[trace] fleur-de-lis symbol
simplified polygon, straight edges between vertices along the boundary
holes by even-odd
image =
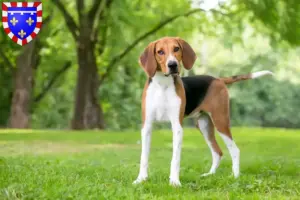
[[[23,29],[21,29],[21,30],[18,34],[18,36],[19,34],[22,39],[26,34],[27,33],[23,31]]]
[[[9,21],[13,24],[11,25],[15,26],[18,22],[18,21],[14,16],[12,20]]]
[[[34,23],[34,20],[30,19],[32,18],[30,16],[28,20],[26,20],[26,24],[27,22],[29,26],[33,25],[31,24]]]

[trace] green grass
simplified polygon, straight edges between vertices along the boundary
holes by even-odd
[[[200,177],[200,174],[207,172],[211,164],[211,154],[202,137],[196,129],[185,129],[183,145],[181,168],[181,188],[172,188],[168,183],[171,154],[172,135],[170,130],[158,131],[153,132],[152,147],[150,157],[150,163],[149,180],[141,185],[133,186],[132,182],[138,175],[140,152],[140,133],[135,131],[117,132],[100,132],[96,131],[84,132],[58,131],[24,131],[4,130],[0,131],[0,199],[122,199],[212,199],[300,199],[300,131],[279,129],[239,128],[234,128],[233,133],[235,140],[241,151],[241,176],[237,179],[233,178],[231,170],[231,162],[229,154],[222,141],[218,138],[224,153],[224,157],[216,174],[208,177]]]

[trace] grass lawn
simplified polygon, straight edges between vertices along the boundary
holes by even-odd
[[[300,199],[300,131],[279,129],[239,128],[233,128],[233,135],[241,153],[241,176],[237,179],[233,178],[231,170],[231,160],[228,152],[219,136],[217,138],[223,149],[224,157],[216,174],[208,177],[200,177],[201,174],[207,172],[211,165],[211,154],[203,138],[196,129],[185,129],[183,145],[181,168],[181,188],[174,188],[168,185],[169,170],[172,152],[172,136],[170,130],[156,131],[153,134],[150,162],[149,181],[135,187],[132,183],[138,174],[140,153],[140,133],[136,131],[116,132],[101,132],[97,131],[83,132],[59,131],[24,131],[4,130],[0,131],[0,199],[122,199],[244,199]]]

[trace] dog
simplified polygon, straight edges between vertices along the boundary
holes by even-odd
[[[165,37],[150,43],[145,49],[139,59],[139,63],[146,73],[148,78],[145,84],[142,96],[142,119],[141,142],[142,146],[141,153],[139,174],[133,184],[137,184],[145,181],[148,177],[148,163],[153,122],[158,121],[170,121],[173,134],[173,151],[170,170],[169,183],[174,186],[181,186],[179,176],[183,130],[182,126],[184,117],[193,117],[197,122],[197,126],[203,135],[212,155],[212,164],[210,170],[201,176],[211,175],[215,173],[219,165],[222,156],[222,152],[215,138],[214,127],[218,131],[221,137],[224,141],[229,151],[232,161],[232,169],[234,177],[238,177],[240,173],[239,165],[240,163],[240,151],[233,139],[230,128],[229,101],[228,91],[226,85],[243,80],[253,79],[267,75],[272,75],[272,72],[266,70],[243,75],[234,76],[226,78],[217,78],[206,75],[199,75],[187,77],[180,77],[181,62],[184,68],[188,70],[192,68],[197,57],[191,46],[185,41],[178,37]]]

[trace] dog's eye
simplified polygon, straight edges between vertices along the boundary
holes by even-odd
[[[180,48],[179,47],[175,47],[174,50],[174,52],[178,52]]]
[[[164,55],[164,51],[163,50],[159,50],[158,53],[160,55]]]

